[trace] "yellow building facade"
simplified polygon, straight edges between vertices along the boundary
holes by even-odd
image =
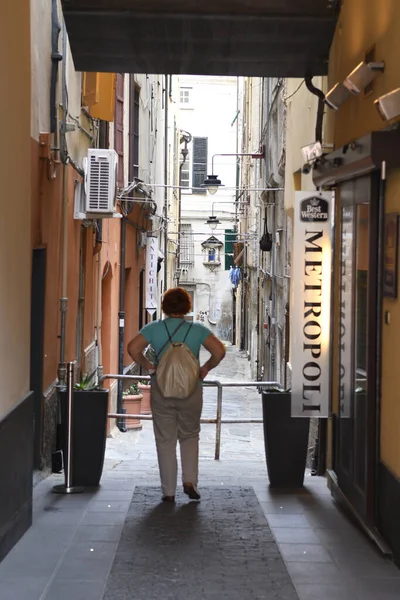
[[[400,203],[400,103],[391,120],[383,120],[377,108],[377,100],[400,87],[398,64],[400,57],[400,4],[392,0],[344,0],[330,52],[328,78],[319,85],[325,92],[338,84],[343,93],[334,109],[325,108],[322,160],[316,160],[309,176],[302,173],[301,147],[315,140],[316,100],[304,87],[290,99],[288,114],[285,208],[292,212],[295,189],[334,189],[336,198],[336,209],[334,267],[334,311],[331,402],[332,410],[328,428],[328,474],[332,492],[346,503],[378,544],[390,547],[396,561],[400,563],[400,375],[397,346],[400,338],[400,305],[397,288],[399,251],[398,246]],[[373,81],[363,86],[358,95],[346,92],[342,85],[357,66],[363,63],[384,63],[384,70],[375,70]],[[288,95],[297,88],[293,80],[288,86]]]

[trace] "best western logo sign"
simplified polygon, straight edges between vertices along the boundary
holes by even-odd
[[[313,196],[305,199],[301,201],[300,214],[300,218],[302,222],[328,222],[328,216],[329,206],[327,201],[321,198]]]
[[[292,281],[293,291],[291,356],[292,360],[292,416],[309,416],[325,417],[329,416],[330,378],[330,363],[329,358],[331,315],[331,257],[333,210],[332,193],[317,193],[297,192],[295,202]]]

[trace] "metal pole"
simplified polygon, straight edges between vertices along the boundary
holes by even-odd
[[[223,392],[223,388],[221,382],[217,382],[218,389],[217,396],[217,403],[216,426],[216,435],[215,456],[215,460],[220,460],[221,433],[222,405]]]
[[[73,376],[74,362],[68,362],[67,365],[67,441],[67,459],[66,464],[64,460],[65,484],[58,485],[53,487],[53,492],[71,494],[83,492],[83,487],[74,487],[71,485],[73,472],[72,447],[73,423]]]
[[[220,419],[221,424],[261,424],[265,421],[261,418],[242,418],[236,419],[229,418],[225,419]],[[108,413],[108,418],[113,419],[117,419],[122,416],[127,419],[137,419],[149,421],[152,421],[153,419],[152,415],[149,415],[125,413],[120,414],[118,413]],[[203,424],[217,424],[217,419],[213,418],[203,418],[199,421]]]

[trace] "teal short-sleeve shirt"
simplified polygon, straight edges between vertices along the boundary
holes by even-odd
[[[154,321],[146,325],[140,330],[140,334],[144,336],[155,352],[157,356],[165,344],[166,344],[161,354],[168,348],[167,340],[168,340],[167,326],[169,334],[174,342],[183,342],[188,331],[185,343],[198,359],[200,347],[211,332],[208,328],[201,324],[196,322],[192,323],[185,320],[175,335],[172,335],[183,320],[180,318],[167,318],[164,320]]]

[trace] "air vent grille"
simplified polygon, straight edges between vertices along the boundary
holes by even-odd
[[[110,165],[107,157],[102,157],[90,156],[90,173],[89,196],[89,203],[88,205],[89,211],[101,212],[105,212],[109,210],[110,180]]]

